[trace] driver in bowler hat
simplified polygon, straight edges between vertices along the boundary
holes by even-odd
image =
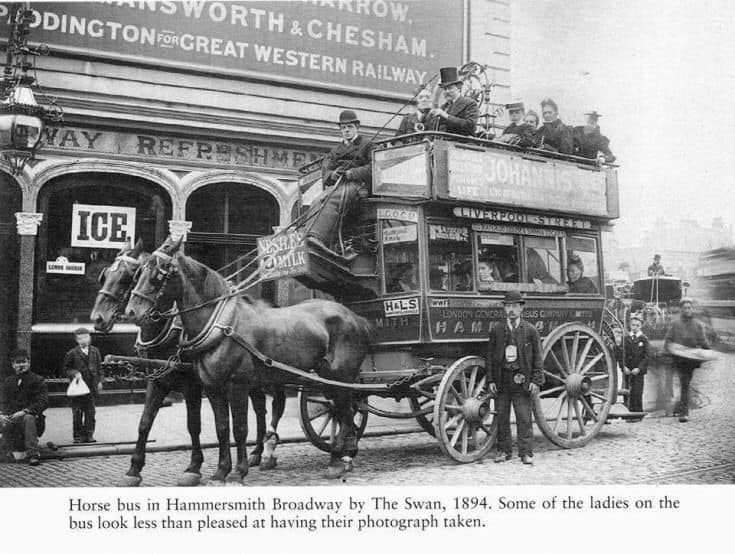
[[[323,193],[313,202],[306,219],[306,235],[310,242],[324,249],[332,251],[337,233],[343,220],[356,208],[361,196],[366,196],[372,180],[371,166],[372,144],[369,139],[360,134],[360,121],[353,110],[345,110],[340,113],[338,123],[342,141],[328,153],[323,162],[322,171]]]
[[[516,418],[518,453],[523,464],[531,465],[533,453],[532,449],[533,435],[531,410],[532,406],[532,396],[538,393],[544,382],[541,341],[535,326],[523,320],[522,316],[525,301],[518,291],[508,291],[503,301],[505,318],[494,325],[489,335],[486,365],[489,392],[494,395],[498,423],[496,464],[512,459],[510,412],[512,403]]]

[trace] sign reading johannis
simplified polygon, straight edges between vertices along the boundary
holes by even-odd
[[[135,221],[136,209],[129,207],[74,204],[72,210],[71,247],[106,249],[120,249],[132,243],[135,236]]]
[[[49,44],[52,50],[192,70],[237,74],[294,83],[406,94],[414,87],[429,80],[440,66],[457,65],[461,59],[464,40],[463,0],[400,1],[396,0],[282,1],[251,1],[229,2],[196,0],[172,1],[113,1],[100,2],[33,2],[32,41]],[[0,36],[7,36],[8,4],[0,4]]]
[[[570,162],[551,160],[536,160],[480,148],[465,148],[458,145],[450,145],[447,149],[447,159],[446,189],[441,195],[451,199],[492,203],[502,205],[604,217],[611,214],[608,208],[606,172],[593,168],[587,169]]]

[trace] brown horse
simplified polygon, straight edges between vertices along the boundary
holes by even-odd
[[[181,486],[196,486],[201,480],[200,468],[204,460],[200,443],[201,421],[202,386],[194,371],[178,369],[155,379],[148,379],[145,401],[138,428],[138,436],[130,466],[121,484],[127,486],[138,486],[142,480],[141,471],[145,464],[145,447],[154,421],[167,395],[174,390],[184,393],[187,412],[187,428],[191,438],[192,449],[190,462],[177,484]],[[106,333],[111,330],[119,313],[123,310],[134,284],[133,277],[143,261],[150,257],[139,240],[133,249],[123,249],[110,266],[102,270],[99,280],[101,285],[90,318],[97,331]],[[167,359],[176,353],[181,329],[171,318],[157,321],[146,320],[140,326],[135,348],[140,356],[158,359]],[[158,310],[167,311],[173,307],[173,299],[161,296]]]
[[[175,298],[184,329],[183,347],[195,355],[195,365],[213,409],[220,451],[218,468],[211,480],[223,481],[233,468],[229,448],[229,409],[233,416],[233,433],[237,448],[237,471],[242,479],[248,472],[245,441],[247,434],[247,395],[249,387],[267,384],[303,384],[301,380],[287,372],[269,367],[253,354],[257,350],[268,358],[304,370],[315,370],[322,378],[349,383],[355,382],[370,343],[370,329],[366,321],[338,303],[322,300],[311,300],[291,307],[277,308],[231,293],[227,282],[213,270],[179,252],[180,244],[169,239],[144,263],[126,309],[126,316],[140,324],[148,317],[162,294]],[[341,425],[332,447],[331,458],[326,477],[335,478],[352,469],[352,458],[357,454],[357,439],[353,418],[352,393],[348,388],[329,387],[328,393],[334,399],[336,419]]]

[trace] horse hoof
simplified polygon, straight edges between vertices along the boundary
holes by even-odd
[[[324,475],[328,479],[337,479],[343,476],[347,472],[352,470],[352,463],[346,463],[341,460],[335,460],[330,463]]]
[[[257,454],[254,454],[248,457],[248,466],[252,467],[259,466],[261,463],[261,455]]]
[[[131,476],[125,475],[119,485],[121,487],[138,487],[142,481],[142,477],[138,476]]]
[[[201,475],[197,473],[189,472],[185,472],[179,479],[176,486],[187,487],[194,487],[199,485],[201,481]]]
[[[260,468],[262,470],[270,470],[274,469],[277,465],[277,457],[274,456],[270,457],[263,458]]]
[[[225,486],[225,481],[219,480],[211,479],[205,483],[207,486],[216,487],[220,487]]]

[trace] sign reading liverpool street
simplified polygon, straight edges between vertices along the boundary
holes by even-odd
[[[131,244],[135,234],[135,219],[136,209],[129,207],[94,205],[74,204],[72,210],[71,246],[76,247],[102,249],[121,249]]]
[[[308,257],[303,235],[300,231],[296,230],[288,233],[272,235],[258,238],[259,271],[261,279],[270,280],[285,277],[291,277],[304,274],[308,271]]]
[[[34,41],[48,44],[53,51],[174,68],[190,71],[194,69],[211,73],[249,76],[277,81],[362,91],[405,94],[416,86],[429,81],[438,67],[456,65],[463,55],[464,9],[463,0],[436,0],[408,1],[390,0],[284,1],[108,1],[102,2],[32,2],[33,18],[30,24]],[[8,3],[0,5],[0,34],[7,37]]]

